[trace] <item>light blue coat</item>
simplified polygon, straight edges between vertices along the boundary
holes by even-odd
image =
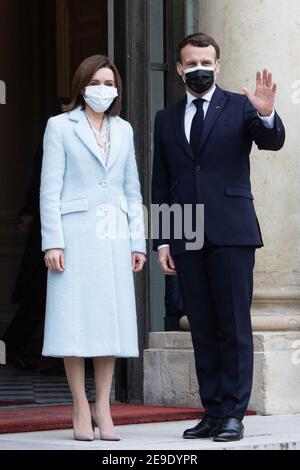
[[[133,274],[131,264],[131,252],[138,251],[146,254],[145,221],[138,171],[136,162],[132,126],[120,117],[109,117],[110,147],[107,166],[102,165],[96,140],[82,109],[78,107],[73,111],[49,118],[45,132],[40,191],[42,250],[64,248],[65,272],[60,272],[48,269],[45,328],[42,355],[55,357],[74,356],[90,357],[110,355],[118,357],[135,357],[139,355],[137,335],[136,309]]]

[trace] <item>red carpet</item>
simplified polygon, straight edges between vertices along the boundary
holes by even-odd
[[[33,405],[35,404],[34,400],[15,400],[17,401],[9,400],[10,401],[4,400],[6,401],[0,401],[0,407],[15,406],[29,405]]]
[[[67,429],[72,428],[71,413],[71,405],[59,405],[55,406],[41,406],[37,407],[0,410],[0,434],[9,433],[39,431],[50,430]],[[194,419],[200,419],[203,414],[203,410],[195,408],[171,407],[124,404],[112,404],[111,407],[113,420],[116,425],[133,424],[157,422],[176,421]],[[248,414],[256,414],[249,410]]]

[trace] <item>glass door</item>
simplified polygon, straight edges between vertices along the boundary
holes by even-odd
[[[155,113],[166,106],[166,96],[165,92],[166,80],[166,73],[168,70],[168,65],[166,61],[166,36],[165,32],[166,22],[166,2],[161,0],[152,0],[149,4],[150,10],[149,18],[150,48],[150,109],[151,137],[150,141],[151,145],[150,156],[151,161],[150,166],[150,171],[152,170],[153,148],[153,132]],[[157,262],[157,254],[152,249],[150,240],[149,262],[150,264],[150,331],[164,331],[164,325],[165,307],[164,304],[165,280]],[[151,186],[151,173],[149,183],[149,189]]]
[[[151,125],[150,156],[151,162],[150,166],[149,183],[150,188],[153,151],[153,130],[155,114],[159,110],[181,99],[185,93],[183,84],[177,74],[176,67],[176,46],[184,36],[197,31],[198,27],[198,0],[150,0],[149,5],[150,71],[150,117]],[[157,253],[152,250],[149,254],[150,270],[150,331],[178,330],[178,320],[175,308],[173,304],[177,294],[177,278],[163,275],[157,263]]]

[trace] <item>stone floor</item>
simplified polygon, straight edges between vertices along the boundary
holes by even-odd
[[[122,437],[122,441],[109,443],[99,440],[98,429],[96,440],[92,442],[78,442],[73,439],[72,430],[50,431],[12,434],[0,434],[0,450],[59,450],[63,449],[70,450],[88,449],[93,450],[197,450],[221,450],[225,449],[236,450],[300,450],[300,415],[291,415],[289,416],[249,416],[244,419],[245,429],[245,436],[243,440],[235,443],[216,443],[210,440],[185,440],[181,438],[183,430],[196,424],[196,421],[188,421],[118,426],[117,429]]]

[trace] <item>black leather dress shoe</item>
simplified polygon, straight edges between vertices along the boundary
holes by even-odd
[[[218,431],[212,439],[217,442],[221,442],[238,441],[242,439],[244,434],[244,426],[241,419],[233,417],[225,417],[222,424]]]
[[[216,418],[208,416],[204,416],[202,420],[193,428],[185,430],[182,437],[186,439],[209,438],[215,435],[219,430],[220,424],[221,426],[223,422],[223,418]]]

